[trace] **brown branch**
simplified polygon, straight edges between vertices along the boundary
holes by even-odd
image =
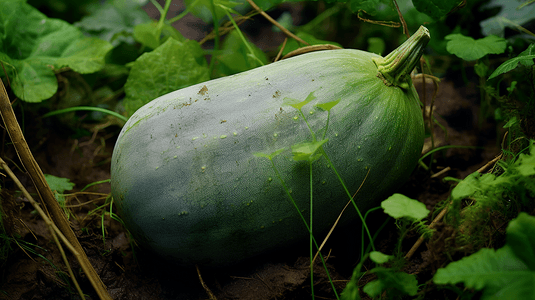
[[[277,55],[274,61],[275,62],[279,60],[280,59],[285,47],[288,40],[287,36],[286,38],[285,38],[280,50]]]
[[[112,299],[108,294],[105,286],[90,263],[84,251],[71,228],[65,216],[46,181],[43,173],[33,156],[26,142],[13,110],[3,83],[0,78],[0,112],[6,128],[16,150],[18,156],[31,179],[42,200],[44,207],[50,209],[49,215],[60,231],[74,248],[71,251],[78,260],[81,267],[88,277],[92,285],[95,289],[100,299]]]
[[[393,2],[395,6],[398,13],[398,15],[402,24],[404,33],[407,37],[411,37],[410,36],[407,25],[400,10],[396,0],[393,0]]]
[[[323,50],[329,50],[344,49],[340,47],[335,45],[328,44],[324,44],[322,45],[313,45],[299,48],[286,54],[282,59],[285,59],[294,56],[310,52],[318,51]]]

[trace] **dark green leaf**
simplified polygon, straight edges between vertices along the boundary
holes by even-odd
[[[108,42],[94,38],[85,37],[79,29],[62,20],[49,18],[31,6],[20,0],[0,0],[0,32],[6,33],[0,36],[0,59],[4,64],[11,80],[13,90],[16,96],[28,102],[38,102],[50,98],[56,93],[58,85],[54,70],[59,68],[68,67],[76,72],[84,74],[95,72],[103,68],[105,55],[113,47]]]
[[[452,10],[458,6],[462,3],[462,1],[456,0],[412,0],[414,5],[417,10],[426,14],[435,19],[438,19],[446,15]]]
[[[521,212],[518,216],[508,224],[506,232],[507,232],[507,243],[511,248],[515,255],[521,259],[528,267],[531,271],[535,271],[535,217],[528,215],[527,213]],[[533,167],[535,167],[534,163]]]
[[[253,50],[255,57],[259,59],[260,61],[249,56],[249,50],[242,40],[237,31],[233,30],[225,39],[222,49],[217,56],[217,60],[221,63],[218,67],[219,75],[224,76],[230,75],[241,72],[261,66],[261,62],[264,64],[268,64],[268,59],[264,52],[253,44],[251,41],[246,41]]]
[[[207,23],[212,23],[212,1],[215,9],[216,15],[219,21],[226,16],[225,10],[222,6],[226,8],[231,9],[246,2],[245,0],[230,1],[230,0],[185,0],[185,5],[189,8],[191,13],[196,16],[200,18]]]
[[[514,69],[518,66],[518,62],[526,66],[529,66],[533,64],[533,59],[535,59],[535,54],[530,54],[532,55],[520,55],[517,57],[508,60],[503,63],[489,76],[489,80],[497,76],[505,73],[510,71]]]
[[[371,270],[370,272],[376,274],[379,279],[374,281],[370,282],[364,286],[363,291],[372,297],[376,297],[382,294],[385,290],[389,289],[393,289],[403,294],[413,296],[417,294],[418,288],[418,283],[414,275],[412,275],[402,272],[396,272],[391,269],[380,267],[378,267]]]
[[[144,1],[120,0],[112,0],[96,6],[95,9],[91,10],[90,15],[86,16],[74,25],[79,27],[86,32],[102,39],[110,42],[114,45],[117,45],[121,39],[116,38],[125,33],[131,34],[134,26],[143,23],[150,22],[150,18],[143,9]]]
[[[129,115],[132,115],[138,108],[160,96],[179,89],[198,83],[209,80],[208,68],[206,62],[202,57],[202,50],[197,42],[189,40],[181,42],[171,38],[151,52],[145,53],[138,58],[134,63],[125,85],[125,89],[126,97],[124,101],[124,105]]]
[[[451,284],[464,283],[466,287],[480,290],[487,286],[495,285],[497,281],[500,282],[504,279],[510,281],[525,276],[532,276],[526,265],[516,256],[510,247],[506,246],[497,250],[484,248],[473,254],[458,261],[450,263],[444,268],[438,270],[433,279],[435,284]],[[521,299],[510,296],[514,299]]]

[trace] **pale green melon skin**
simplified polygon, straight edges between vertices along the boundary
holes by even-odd
[[[282,186],[269,159],[255,156],[258,151],[268,154],[282,148],[287,149],[272,160],[304,216],[308,221],[310,200],[309,167],[307,162],[293,160],[291,145],[312,140],[311,134],[295,108],[283,105],[284,97],[304,100],[312,91],[317,98],[302,109],[318,139],[324,133],[328,112],[315,108],[315,104],[342,99],[331,111],[324,148],[352,195],[370,172],[355,200],[362,213],[378,205],[408,178],[417,163],[423,145],[424,128],[419,99],[411,82],[409,90],[387,85],[377,76],[377,69],[371,58],[380,56],[367,52],[345,49],[309,53],[238,74],[205,82],[164,95],[142,107],[130,118],[120,133],[113,153],[111,171],[112,194],[120,216],[139,243],[160,255],[182,265],[196,264],[214,266],[228,265],[309,237],[306,228]],[[324,157],[312,163],[313,173],[314,230],[316,239],[321,242],[349,199]],[[351,205],[344,213],[353,218],[357,215]]]

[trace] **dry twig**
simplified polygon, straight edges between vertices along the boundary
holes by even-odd
[[[43,173],[33,156],[26,142],[16,118],[3,83],[0,78],[0,112],[7,131],[12,141],[18,155],[29,176],[30,176],[41,199],[44,207],[42,215],[49,216],[52,221],[50,226],[57,228],[58,235],[76,258],[94,288],[100,299],[112,299],[108,293],[105,286],[90,263],[84,251],[71,228],[61,208],[55,198],[47,183]]]

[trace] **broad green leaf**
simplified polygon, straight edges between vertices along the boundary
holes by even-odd
[[[203,57],[198,56],[203,54],[198,42],[189,40],[181,42],[171,38],[153,51],[142,55],[134,62],[126,83],[125,88],[126,97],[124,101],[124,105],[129,115],[132,115],[138,108],[162,95],[194,84],[209,80],[209,77],[207,64]]]
[[[249,56],[249,50],[240,37],[237,31],[233,30],[225,38],[222,49],[217,53],[217,60],[220,64],[218,66],[218,71],[222,77],[234,74],[258,67],[262,65],[259,61]],[[264,65],[268,63],[268,59],[264,52],[251,42],[246,41],[253,50],[255,57],[259,59]]]
[[[523,1],[514,1],[492,0],[482,7],[483,9],[494,8],[501,8],[498,14],[488,19],[481,22],[480,25],[482,32],[485,36],[494,35],[503,37],[505,28],[508,27],[515,30],[526,23],[535,18],[535,5],[527,5],[520,7]]]
[[[296,35],[300,38],[305,41],[311,45],[315,45],[328,44],[335,45],[341,47],[341,45],[337,43],[329,41],[321,40],[316,38],[312,35],[304,32],[298,32]],[[296,40],[292,39],[289,39],[285,46],[285,47],[282,53],[283,56],[287,54],[292,51],[296,50],[299,48],[306,46],[307,45],[299,44]],[[336,50],[332,50],[330,51],[334,51]]]
[[[75,185],[75,183],[70,182],[70,179],[66,178],[57,177],[49,174],[44,174],[45,179],[47,182],[49,186],[52,191],[56,191],[57,193],[62,194],[67,190],[72,190]]]
[[[444,268],[439,269],[434,276],[433,280],[435,284],[454,284],[463,283],[467,288],[479,290],[485,288],[482,299],[535,299],[535,272],[529,270],[525,264],[515,255],[510,246],[507,245],[497,250],[484,248],[473,254],[458,261],[450,263]],[[501,298],[492,298],[497,295],[501,295]],[[511,289],[511,285],[516,286]]]
[[[382,201],[381,206],[385,213],[396,219],[403,218],[407,218],[413,221],[419,221],[426,217],[429,213],[429,211],[424,204],[418,201],[405,196],[406,195],[398,194],[397,193]]]
[[[79,29],[62,20],[48,18],[36,9],[21,0],[0,0],[0,32],[5,33],[0,36],[0,60],[4,63],[12,84],[13,91],[17,97],[29,102],[38,102],[50,98],[56,93],[58,85],[54,70],[69,66],[73,71],[83,74],[96,72],[104,67],[106,54],[113,46],[107,42],[96,38],[85,37]],[[4,76],[2,71],[0,76]]]
[[[450,34],[445,37],[446,40],[449,40],[447,44],[447,51],[452,54],[453,54],[466,61],[471,61],[479,59],[488,54],[500,54],[504,52],[508,43],[505,39],[495,36],[488,36],[481,39],[475,40],[471,37],[468,37],[461,34]]]
[[[371,252],[370,253],[370,259],[374,262],[378,264],[382,264],[387,262],[393,258],[393,256],[384,254],[378,251],[373,251]]]
[[[288,105],[300,110],[307,104],[317,98],[314,96],[314,92],[311,92],[304,101],[300,101],[296,99],[285,97],[283,100],[283,105]]]
[[[414,5],[417,10],[426,14],[435,19],[439,19],[444,16],[445,16],[452,10],[460,5],[464,1],[454,0],[412,0]]]
[[[325,103],[317,104],[315,106],[325,111],[330,111],[330,109],[331,109],[341,101],[341,98],[340,98],[337,100]]]
[[[533,142],[530,147],[530,155],[523,154],[523,153],[519,155],[519,157],[516,163],[515,162],[516,168],[516,169],[521,175],[526,177],[535,175],[535,145]]]
[[[115,47],[121,40],[125,33],[131,34],[135,25],[152,21],[143,8],[147,1],[117,0],[110,0],[96,6],[91,10],[89,15],[84,17],[74,25],[80,28],[90,34],[112,43]]]
[[[509,223],[506,230],[507,234],[507,243],[511,248],[515,255],[523,261],[527,265],[530,270],[535,272],[535,217],[531,216],[524,212],[521,212],[516,218]]]
[[[533,59],[535,59],[535,44],[531,44],[527,50],[523,52],[518,56],[514,58],[508,60],[503,63],[489,76],[489,80],[499,75],[503,74],[512,70],[516,68],[519,62],[525,66],[531,66],[533,63]]]
[[[292,151],[294,160],[299,161],[301,160],[312,161],[320,157],[322,154],[314,155],[317,150],[324,144],[329,140],[325,139],[319,141],[307,142],[296,144],[292,146]]]

